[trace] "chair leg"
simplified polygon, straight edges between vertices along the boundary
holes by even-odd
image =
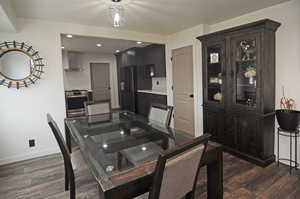
[[[74,179],[70,179],[70,199],[76,199],[76,194],[75,183]]]
[[[68,171],[66,165],[65,166],[65,191],[68,191],[69,189],[69,176]]]

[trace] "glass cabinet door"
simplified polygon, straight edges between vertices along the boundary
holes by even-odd
[[[246,38],[242,38],[234,40],[232,44],[234,50],[232,63],[233,65],[234,77],[233,82],[234,80],[234,101],[236,105],[240,105],[255,108],[257,101],[257,78],[258,56],[258,37],[256,36]]]
[[[206,83],[205,90],[205,94],[206,102],[210,102],[222,104],[224,99],[224,87],[223,85],[225,84],[224,77],[224,57],[225,44],[224,42],[220,42],[220,43],[211,44],[206,47],[206,64],[205,70],[206,76],[205,85]]]

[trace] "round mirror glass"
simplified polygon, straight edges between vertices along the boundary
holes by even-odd
[[[33,61],[31,57],[25,53],[21,51],[13,50],[3,53],[0,57],[0,73],[4,76],[9,79],[15,80],[19,80],[23,79],[27,77],[31,74],[33,67]]]

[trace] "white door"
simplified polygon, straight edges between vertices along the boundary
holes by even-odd
[[[92,63],[90,64],[91,80],[91,84],[93,92],[93,100],[96,101],[110,101],[111,96],[110,93],[110,77],[109,64],[107,63]]]
[[[173,84],[174,106],[174,125],[175,129],[179,129],[189,133],[195,136],[194,123],[194,96],[193,91],[194,93],[193,86],[193,51],[192,46],[182,48],[173,50],[172,53],[173,75]]]

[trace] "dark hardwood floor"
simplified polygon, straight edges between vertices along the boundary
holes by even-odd
[[[232,199],[236,198],[243,199],[293,199],[300,198],[300,171],[293,172],[290,176],[288,166],[273,164],[266,168],[259,167],[230,155],[224,152],[224,198]],[[61,155],[57,154],[44,157],[3,166],[0,166],[0,199],[65,199],[69,198],[69,193],[64,191],[64,174],[63,161]],[[97,185],[88,171],[76,172],[77,199],[98,198],[98,194]],[[197,190],[197,198],[206,198],[206,168],[202,168],[199,178],[199,182]]]

